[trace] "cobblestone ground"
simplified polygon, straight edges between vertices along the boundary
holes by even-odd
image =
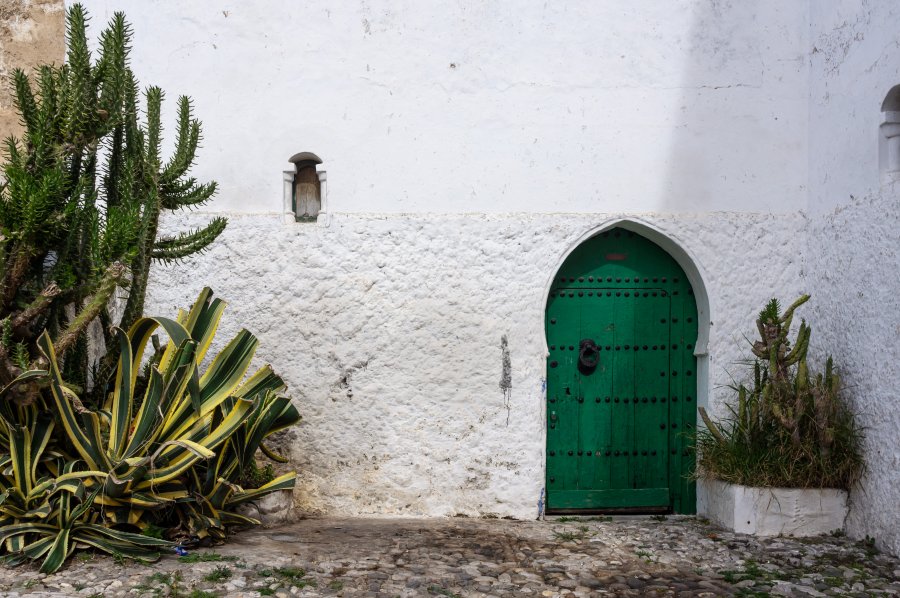
[[[202,598],[217,596],[404,596],[721,596],[875,596],[900,594],[900,560],[877,553],[871,544],[834,536],[803,540],[777,538],[765,540],[724,532],[692,517],[561,518],[535,522],[457,518],[433,520],[359,519],[315,519],[270,529],[251,530],[237,535],[225,546],[193,551],[186,557],[166,556],[151,567],[86,553],[76,555],[58,574],[44,576],[33,567],[0,570],[0,590],[4,596],[160,596]]]

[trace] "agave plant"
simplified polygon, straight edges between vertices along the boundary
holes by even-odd
[[[154,558],[153,550],[168,543],[133,533],[154,525],[167,528],[169,537],[181,540],[222,540],[228,527],[260,523],[235,511],[237,506],[275,491],[294,487],[296,473],[287,473],[256,489],[245,489],[236,484],[246,466],[255,461],[257,450],[279,461],[285,460],[263,444],[268,436],[301,420],[289,399],[278,394],[286,385],[267,365],[246,378],[258,341],[249,331],[241,330],[201,373],[200,368],[212,342],[225,305],[205,288],[189,312],[182,311],[176,318],[140,318],[127,333],[118,329],[118,361],[114,387],[100,410],[89,410],[63,381],[51,338],[45,333],[38,342],[48,370],[25,372],[17,383],[44,383],[47,405],[16,406],[2,400],[0,442],[9,451],[0,480],[0,536],[6,552],[21,560],[44,557],[43,571],[55,571],[79,543],[132,557]],[[148,347],[160,327],[170,340],[151,357],[144,385],[139,374]]]
[[[98,485],[88,495],[87,488],[93,485],[94,472],[84,471],[84,461],[69,458],[50,445],[54,439],[55,421],[49,414],[39,412],[36,404],[10,408],[10,402],[4,400],[0,412],[0,442],[4,450],[0,463],[0,546],[9,556],[8,562],[14,564],[43,558],[41,572],[56,571],[78,546],[93,547],[106,552],[148,561],[158,557],[157,549],[172,544],[167,541],[106,527],[92,508],[101,489]]]

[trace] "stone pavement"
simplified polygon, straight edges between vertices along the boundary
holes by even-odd
[[[280,596],[462,597],[489,596],[770,596],[875,596],[900,594],[900,560],[877,553],[871,542],[855,542],[841,536],[801,540],[778,538],[764,540],[725,532],[693,517],[555,518],[543,522],[461,518],[421,520],[401,519],[313,519],[269,529],[253,529],[237,535],[225,546],[193,551],[183,559],[170,554],[151,567],[86,553],[77,555],[57,574],[44,576],[31,566],[0,570],[0,590],[3,596],[165,596],[186,598]]]

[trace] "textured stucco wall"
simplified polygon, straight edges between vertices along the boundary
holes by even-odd
[[[543,482],[545,349],[543,333],[546,284],[564,255],[581,235],[611,219],[614,215],[337,215],[329,228],[311,224],[283,224],[278,215],[233,216],[223,238],[207,253],[177,266],[154,269],[148,313],[170,314],[189,303],[204,284],[230,302],[217,343],[219,347],[242,325],[260,337],[259,358],[272,364],[285,378],[306,420],[287,443],[301,476],[297,494],[298,505],[310,511],[346,514],[386,513],[431,515],[491,513],[531,518]],[[647,215],[638,217],[667,233],[697,258],[713,300],[710,351],[711,388],[717,394],[746,353],[745,336],[752,334],[752,316],[774,287],[796,295],[801,279],[800,246],[807,221],[801,216],[719,214],[697,216]],[[503,371],[502,336],[508,337],[513,388],[507,405],[500,383]],[[786,250],[773,254],[770,247],[787,244]],[[747,260],[746,255],[767,255],[766,260]]]
[[[282,204],[281,172],[296,151],[313,151],[323,158],[329,180],[331,209],[341,212],[599,212],[792,211],[805,207],[807,121],[805,88],[808,17],[805,2],[677,0],[628,4],[616,0],[552,2],[418,2],[409,0],[321,3],[268,0],[213,2],[86,0],[96,30],[117,10],[124,10],[135,27],[134,64],[141,83],[160,85],[169,95],[169,115],[177,94],[190,94],[205,125],[204,146],[196,171],[200,178],[220,181],[219,209],[254,212],[278,211]]]
[[[860,198],[832,212],[813,219],[810,226],[808,271],[814,302],[809,318],[813,326],[813,345],[819,356],[830,353],[841,368],[847,393],[865,431],[865,450],[868,472],[860,487],[852,494],[848,531],[855,537],[873,536],[881,548],[900,555],[900,486],[897,481],[900,470],[900,343],[900,231],[900,189],[899,185]]]
[[[0,5],[0,139],[4,139],[10,135],[19,135],[21,131],[18,117],[15,112],[11,90],[13,69],[20,68],[30,73],[33,68],[41,64],[50,63],[60,64],[63,59],[65,46],[63,0],[1,0]]]
[[[887,91],[900,81],[900,5],[889,0],[813,2],[810,104],[810,190],[810,224],[806,266],[814,298],[811,314],[814,347],[820,355],[829,351],[843,368],[848,393],[867,431],[866,454],[869,471],[860,489],[852,494],[848,531],[855,537],[873,536],[881,548],[900,555],[900,440],[900,273],[900,185],[881,185],[878,167],[878,128],[882,120],[881,105]]]
[[[852,498],[850,533],[874,536],[882,547],[900,554],[898,414],[898,189],[879,185],[877,132],[883,95],[900,80],[900,10],[892,0],[734,3],[701,0],[643,3],[638,7],[591,1],[519,6],[468,1],[435,5],[396,0],[293,7],[274,0],[214,4],[156,1],[87,0],[95,32],[114,10],[125,9],[136,28],[134,65],[141,82],[192,95],[207,129],[196,175],[222,184],[214,209],[232,212],[230,228],[209,254],[155,272],[148,310],[164,314],[188,303],[204,284],[231,301],[224,329],[243,325],[261,336],[260,357],[283,373],[307,420],[289,443],[302,474],[297,499],[309,511],[347,514],[388,513],[437,515],[460,512],[531,516],[543,478],[542,326],[545,283],[572,242],[614,213],[641,213],[697,256],[713,304],[709,370],[714,409],[745,353],[754,317],[766,298],[814,294],[805,314],[814,327],[814,353],[833,352],[844,368],[850,396],[868,427],[869,477]],[[282,178],[289,156],[302,149],[317,152],[326,162],[332,227],[281,223]],[[509,339],[513,391],[507,408],[501,386],[503,335]]]

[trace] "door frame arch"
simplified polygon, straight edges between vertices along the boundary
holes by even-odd
[[[657,244],[677,262],[687,277],[693,290],[697,308],[698,337],[694,349],[694,355],[697,359],[697,405],[709,408],[709,368],[708,349],[710,329],[713,323],[708,291],[699,262],[685,244],[677,240],[676,235],[663,229],[656,224],[637,217],[614,217],[588,230],[572,241],[558,260],[545,282],[540,313],[545,315],[550,291],[557,273],[574,250],[588,240],[608,230],[617,227],[633,232]],[[541,325],[545,361],[549,353],[549,349],[545,326]],[[541,411],[545,409],[547,400],[543,400]]]

